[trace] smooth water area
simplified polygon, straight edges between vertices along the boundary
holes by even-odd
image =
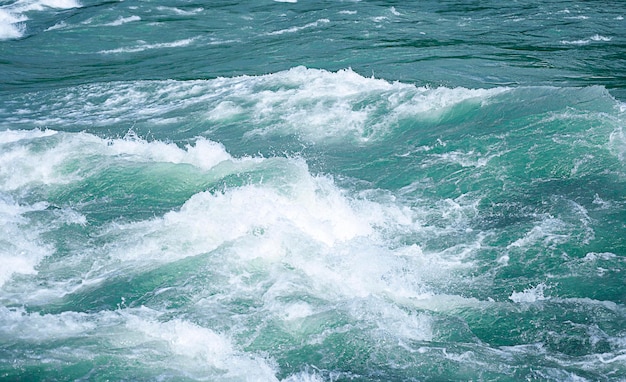
[[[0,380],[89,381],[413,381],[468,380],[614,381],[626,379],[626,5],[620,1],[571,2],[419,1],[151,1],[21,0],[0,2]]]

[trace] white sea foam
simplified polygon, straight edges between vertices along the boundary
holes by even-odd
[[[138,16],[134,15],[127,17],[120,17],[114,21],[103,25],[107,26],[119,26],[128,23],[136,21],[140,21],[142,19]]]
[[[48,205],[44,202],[37,203],[33,205],[19,205],[12,200],[4,198],[0,195],[0,262],[3,264],[0,268],[0,286],[7,282],[14,274],[37,274],[35,266],[45,257],[53,253],[54,248],[41,240],[39,229],[35,228],[28,228],[30,220],[23,215],[29,212],[45,210]]]
[[[590,43],[592,41],[589,39],[582,39],[578,40],[561,40],[561,44],[568,45],[586,45]]]
[[[8,130],[0,132],[0,144],[4,144],[18,141],[24,139],[28,140],[42,137],[46,137],[51,136],[57,134],[57,132],[52,130],[40,130],[36,129],[34,130]]]
[[[68,9],[80,7],[81,5],[78,1],[74,0],[19,0],[14,3],[10,5],[5,6],[4,8],[21,13],[29,11],[43,11],[48,8],[59,9]]]
[[[173,13],[173,14],[185,16],[194,15],[204,11],[204,8],[200,8],[202,7],[186,10],[182,9],[173,7],[161,6],[157,6],[156,9],[163,12]]]
[[[168,120],[174,112],[206,119],[215,125],[235,118],[243,124],[249,122],[252,127],[244,136],[251,139],[259,135],[296,135],[306,141],[331,143],[357,140],[362,143],[378,139],[390,132],[399,121],[409,118],[435,120],[460,103],[472,103],[480,107],[509,88],[480,89],[416,87],[412,85],[364,77],[349,69],[334,72],[297,67],[290,70],[262,76],[245,76],[204,81],[143,81],[124,83],[94,84],[70,89],[44,101],[35,95],[27,101],[31,107],[18,114],[8,116],[4,123],[8,126],[30,125],[65,128],[69,125],[105,126],[133,121],[150,123],[154,120]]]
[[[539,301],[547,300],[549,297],[544,296],[544,291],[549,288],[544,283],[540,283],[534,287],[524,289],[523,292],[513,292],[509,297],[509,299],[516,303],[533,303]]]
[[[612,152],[618,157],[621,162],[626,162],[626,135],[623,128],[619,127],[614,130],[610,135],[609,142],[609,147]]]
[[[608,37],[596,34],[590,38],[593,41],[600,41],[607,42],[612,40],[612,37]]]
[[[552,217],[546,217],[537,224],[521,238],[516,240],[507,246],[507,249],[518,248],[524,248],[541,243],[545,246],[548,246],[565,242],[569,240],[568,230],[569,226],[560,219]]]
[[[64,21],[62,21],[46,29],[46,31],[50,31],[64,29],[68,27],[68,24]]]
[[[75,224],[83,226],[87,225],[87,218],[82,214],[68,207],[66,207],[55,211],[55,215],[57,215],[57,222],[59,223],[68,225]]]
[[[287,33],[294,33],[303,30],[311,28],[314,28],[324,24],[330,23],[330,20],[326,19],[320,19],[316,21],[299,27],[296,26],[289,28],[276,31],[267,33],[267,35],[273,36],[274,35],[281,35]]]
[[[589,44],[593,42],[608,42],[612,40],[612,37],[608,37],[597,34],[585,39],[573,40],[561,40],[561,44],[568,45],[585,45]]]
[[[20,0],[14,3],[0,7],[0,40],[14,39],[22,37],[25,34],[26,26],[25,22],[29,19],[24,13],[34,11],[44,11],[49,8],[58,9],[65,9],[76,8],[81,6],[79,2],[75,0]]]
[[[244,109],[232,101],[222,101],[206,115],[210,120],[214,120],[216,121],[229,119],[243,113]]]
[[[170,359],[175,363],[180,363],[184,365],[187,372],[194,371],[205,371],[207,367],[215,370],[214,374],[219,375],[228,380],[243,378],[250,380],[276,381],[274,366],[262,358],[237,351],[229,339],[211,330],[180,319],[163,322],[144,317],[139,315],[127,315],[125,327],[133,332],[142,334],[146,342],[158,341],[156,351],[172,354]],[[198,363],[201,367],[194,367],[192,362]]]
[[[141,269],[209,253],[224,267],[225,274],[232,273],[233,288],[227,295],[240,293],[247,288],[235,269],[245,269],[254,264],[288,264],[296,276],[268,274],[264,277],[277,278],[264,296],[265,310],[274,312],[281,320],[295,324],[320,312],[320,307],[297,300],[285,301],[283,297],[292,295],[302,284],[326,300],[382,298],[376,315],[384,315],[384,322],[406,321],[410,326],[380,324],[389,332],[402,336],[412,331],[415,339],[424,340],[432,337],[428,316],[406,316],[407,312],[394,308],[393,304],[433,297],[428,285],[444,282],[448,272],[472,266],[467,257],[481,248],[480,237],[475,243],[453,246],[441,252],[424,252],[417,244],[389,249],[385,232],[402,233],[421,232],[429,229],[435,234],[447,231],[445,227],[421,227],[418,212],[389,200],[382,202],[347,196],[329,177],[311,175],[304,160],[288,158],[231,158],[222,145],[203,139],[183,148],[158,141],[148,142],[130,134],[126,138],[108,140],[84,133],[56,133],[36,130],[32,132],[6,132],[5,141],[11,142],[1,155],[13,155],[2,159],[2,163],[22,166],[15,172],[3,174],[6,180],[0,183],[8,191],[34,184],[62,184],[73,182],[112,167],[120,168],[148,163],[186,163],[219,177],[251,170],[265,173],[262,181],[226,189],[221,192],[198,192],[179,208],[153,219],[124,223],[116,222],[106,225],[95,235],[109,244],[102,248],[83,248],[80,252],[99,259],[80,281],[50,286],[59,289],[34,296],[28,291],[28,299],[39,301],[74,292],[82,287],[88,288],[103,282],[111,269]],[[459,200],[438,204],[436,213],[453,226],[471,216],[471,206]],[[88,225],[87,217],[68,207],[52,210],[56,225]],[[42,251],[34,253],[23,272],[32,272],[33,266],[52,250],[44,245]],[[29,144],[46,138],[45,150],[31,150]],[[74,171],[62,171],[68,164],[82,162]],[[27,242],[37,245],[37,232]],[[48,206],[42,203],[38,208],[44,209]],[[25,163],[38,163],[28,167]]]
[[[0,169],[0,191],[8,191],[15,190],[27,184],[34,182],[42,184],[51,184],[59,182],[64,183],[69,181],[69,177],[58,176],[56,170],[63,162],[67,154],[55,155],[57,154],[49,151],[32,155],[32,153],[27,147],[21,146],[14,146],[0,152],[0,161],[4,164]]]
[[[609,252],[602,253],[590,252],[584,257],[584,261],[590,262],[598,260],[598,259],[603,260],[609,260],[617,258],[618,257],[614,254]]]
[[[18,301],[48,302],[57,297],[99,286],[123,274],[131,279],[135,273],[196,255],[203,269],[186,277],[193,278],[193,304],[185,307],[185,314],[176,318],[148,308],[125,308],[123,303],[118,311],[70,312],[44,315],[0,308],[0,334],[14,327],[13,340],[23,342],[72,340],[72,346],[61,361],[52,351],[41,356],[49,363],[92,359],[100,348],[119,350],[110,356],[115,364],[117,354],[130,355],[147,368],[161,369],[166,362],[168,372],[193,379],[240,380],[244,378],[275,381],[278,370],[274,360],[246,349],[263,345],[266,327],[300,346],[325,346],[333,337],[355,328],[385,349],[397,350],[398,345],[410,354],[424,355],[434,347],[415,345],[439,339],[438,324],[447,312],[494,307],[497,303],[456,295],[438,294],[433,286],[450,284],[452,276],[467,268],[472,269],[471,255],[482,248],[481,238],[436,252],[389,239],[398,235],[440,231],[438,227],[425,227],[418,221],[423,212],[372,192],[349,196],[329,177],[311,174],[304,160],[295,158],[235,159],[220,144],[200,138],[185,148],[159,141],[147,142],[130,133],[125,138],[108,140],[84,133],[60,133],[38,130],[0,133],[6,147],[28,147],[29,142],[48,140],[30,155],[66,155],[78,150],[80,158],[91,158],[102,165],[154,163],[186,163],[221,176],[249,170],[265,174],[263,179],[217,191],[196,193],[181,206],[160,217],[124,223],[114,222],[99,229],[91,236],[106,244],[96,249],[88,242],[75,256],[100,256],[97,264],[65,285],[47,283],[49,297],[29,295]],[[457,226],[476,216],[477,201],[461,198],[444,200],[430,207],[445,223],[439,226]],[[509,309],[555,299],[547,295],[548,285],[541,283],[509,295]],[[547,219],[543,232],[528,233],[513,249],[544,240],[558,231],[559,223]],[[253,301],[254,307],[228,316],[228,325],[213,326],[213,314],[235,306],[242,301]],[[53,211],[58,224],[86,224],[85,217],[67,207]],[[449,350],[442,355],[448,359],[472,364],[480,361],[478,354]],[[157,286],[154,295],[164,298],[169,293],[192,293],[185,286],[165,284]],[[22,220],[28,208],[46,209],[46,203],[25,207],[7,203],[10,215]],[[288,380],[316,380],[316,373],[301,372],[288,376]],[[601,356],[606,363],[622,362],[619,354],[608,353]],[[607,254],[589,254],[589,261],[614,258]],[[72,174],[56,173],[59,178]],[[64,258],[64,267],[72,267]]]
[[[0,40],[14,39],[22,36],[24,32],[25,27],[22,23],[28,19],[25,16],[0,8]]]
[[[0,143],[50,137],[57,139],[46,151],[32,150],[28,141],[21,145],[11,145],[0,150],[0,162],[4,164],[0,169],[0,191],[11,191],[30,184],[66,184],[77,181],[99,169],[107,163],[118,160],[141,163],[146,162],[187,163],[204,170],[209,170],[221,162],[234,159],[225,150],[222,145],[205,139],[200,139],[182,149],[175,145],[161,142],[150,143],[131,134],[122,139],[105,140],[89,134],[57,134],[53,131],[32,130],[32,132],[24,131],[10,131],[0,132]],[[74,163],[83,162],[85,158],[101,158],[89,166],[75,167],[74,171],[65,171],[66,166],[74,167]],[[247,159],[253,162],[256,159]]]
[[[594,197],[593,204],[597,206],[598,206],[599,209],[605,209],[605,210],[613,207],[614,203],[610,201],[607,201],[603,199],[597,194],[595,194]]]
[[[43,341],[49,339],[53,339],[57,340],[70,338],[87,334],[97,328],[97,322],[90,320],[89,314],[72,312],[66,312],[56,315],[50,314],[42,315],[37,313],[31,314],[25,312],[23,308],[15,309],[9,309],[5,307],[0,307],[0,332],[4,337],[10,334],[12,338],[17,338],[28,341]]]
[[[162,219],[111,226],[107,234],[119,238],[121,233],[130,240],[122,238],[108,255],[114,259],[132,263],[147,263],[170,262],[185,257],[211,253],[221,271],[231,275],[227,297],[248,291],[246,274],[261,272],[259,267],[273,269],[280,263],[293,271],[266,274],[271,287],[263,293],[264,309],[295,325],[301,320],[319,312],[320,308],[301,301],[295,302],[285,298],[300,293],[313,293],[326,300],[334,301],[372,296],[383,296],[397,302],[423,298],[428,289],[424,283],[442,281],[451,269],[458,269],[468,265],[457,257],[459,251],[425,253],[416,245],[393,250],[386,249],[375,231],[376,226],[403,225],[408,229],[415,224],[393,205],[387,206],[361,200],[351,200],[343,197],[328,179],[310,176],[303,167],[286,162],[286,175],[259,185],[238,187],[219,194],[200,193],[193,196],[180,210],[168,213]],[[415,317],[415,336],[425,339],[432,335],[426,317]],[[390,322],[396,314],[406,314],[388,307],[385,301],[380,307],[391,314],[385,322]],[[388,330],[396,333],[402,328],[390,326]],[[281,163],[271,163],[274,168]]]
[[[33,9],[40,10],[44,9],[44,7],[48,7],[58,9],[67,9],[76,8],[81,6],[79,2],[75,0],[36,0],[34,1],[24,0],[22,1],[18,1],[18,3],[29,4],[32,8],[29,7],[28,9],[31,10]]]
[[[349,204],[325,178],[310,178],[304,165],[295,166],[287,165],[285,176],[300,180],[295,184],[281,186],[290,189],[286,194],[276,189],[269,183],[265,186],[254,185],[237,188],[224,193],[214,194],[203,192],[195,195],[184,204],[180,210],[167,213],[162,219],[111,227],[117,230],[142,234],[145,239],[138,243],[133,240],[111,255],[124,260],[143,260],[150,259],[166,261],[212,251],[224,243],[249,236],[257,229],[273,229],[300,232],[307,237],[329,246],[339,241],[350,240],[356,236],[370,234],[372,230],[367,222],[362,222],[351,209]],[[283,256],[287,248],[271,239],[270,235],[267,251],[262,244],[248,256],[275,258]],[[165,242],[168,249],[163,252]]]
[[[221,144],[200,138],[192,145],[187,145],[183,150],[176,145],[160,142],[149,142],[132,135],[123,139],[101,141],[106,144],[106,155],[124,156],[124,158],[140,162],[158,162],[181,163],[188,163],[205,170],[211,169],[218,164],[224,161],[233,159],[225,150]]]
[[[32,221],[27,215],[34,212],[42,212],[47,210],[49,206],[48,202],[42,201],[31,204],[18,203],[8,196],[8,192],[32,182],[64,182],[62,174],[54,174],[52,168],[60,162],[60,158],[50,152],[42,154],[42,158],[46,158],[46,163],[31,162],[32,158],[27,147],[20,144],[24,142],[52,137],[57,133],[48,130],[44,131],[35,130],[31,131],[7,131],[0,133],[0,198],[0,261],[3,265],[0,269],[0,286],[6,282],[15,274],[37,274],[36,265],[45,257],[54,253],[55,247],[40,238],[41,234],[63,224],[69,225],[74,224],[87,225],[86,217],[68,207],[61,209],[55,209],[51,211],[55,217],[53,221],[48,223],[44,226]]]
[[[252,111],[254,119],[265,127],[251,131],[248,135],[272,133],[296,133],[309,140],[317,141],[352,136],[362,141],[366,141],[386,133],[397,120],[414,116],[426,116],[433,119],[448,108],[461,102],[472,100],[483,102],[488,98],[507,90],[506,88],[483,90],[432,88],[417,88],[410,85],[363,77],[350,70],[342,70],[335,73],[298,67],[274,76],[258,79],[264,82],[271,80],[289,86],[283,89],[266,91],[249,94],[257,101]],[[364,101],[375,96],[379,99],[377,103],[356,107]],[[282,116],[281,120],[272,121],[277,114]],[[384,115],[379,117],[385,109]]]
[[[190,38],[188,39],[179,40],[171,42],[163,43],[148,44],[143,41],[139,41],[139,45],[132,47],[125,47],[108,50],[102,50],[97,53],[104,54],[131,53],[141,52],[147,50],[157,49],[172,48],[183,47],[188,46],[194,42],[198,38]]]
[[[179,319],[164,321],[159,319],[160,313],[147,308],[129,309],[91,313],[67,312],[56,314],[27,313],[23,308],[11,309],[0,307],[0,334],[4,338],[10,337],[15,341],[26,343],[38,343],[45,341],[73,340],[73,346],[61,354],[43,351],[40,355],[46,358],[46,363],[50,364],[83,361],[95,358],[98,354],[93,351],[92,339],[115,349],[125,349],[124,356],[130,353],[147,366],[160,364],[167,359],[168,369],[179,370],[185,375],[194,379],[203,379],[209,376],[223,380],[250,380],[277,381],[275,375],[277,371],[273,362],[252,354],[247,354],[237,349],[227,337],[207,328]]]

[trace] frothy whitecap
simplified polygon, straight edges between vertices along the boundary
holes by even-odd
[[[45,210],[48,206],[44,201],[30,205],[20,205],[0,193],[0,233],[0,260],[3,265],[0,269],[0,287],[5,283],[15,274],[36,274],[36,265],[45,257],[53,253],[54,247],[45,243],[40,237],[41,229],[34,227],[29,218],[25,216],[29,212]]]
[[[144,375],[149,376],[155,371],[149,367],[160,367],[159,359],[168,359],[169,369],[178,370],[189,378],[198,379],[209,376],[223,380],[240,380],[244,378],[268,381],[277,381],[275,367],[272,362],[261,357],[247,354],[236,348],[227,337],[211,330],[181,319],[166,320],[160,319],[160,313],[147,308],[129,309],[91,313],[65,312],[58,314],[27,313],[22,309],[10,309],[0,307],[0,335],[7,336],[9,327],[13,341],[32,344],[38,343],[44,340],[51,341],[70,340],[76,345],[62,354],[51,351],[42,354],[48,364],[52,365],[93,359],[99,355],[93,351],[93,342],[123,351],[122,353],[115,351],[108,354],[113,364],[125,364],[126,352],[134,353],[133,357],[145,365]]]
[[[116,19],[116,20],[106,24],[103,25],[107,26],[119,26],[128,23],[142,20],[139,16],[133,15],[132,16],[126,17],[120,17]]]
[[[206,171],[223,161],[232,159],[221,144],[198,138],[194,145],[187,145],[183,150],[174,144],[159,142],[150,143],[129,133],[126,138],[109,140],[98,138],[89,134],[59,134],[49,130],[43,131],[35,130],[31,132],[10,130],[0,133],[0,142],[5,146],[0,154],[0,159],[5,165],[0,168],[0,190],[11,191],[32,183],[55,184],[65,184],[77,181],[88,174],[101,170],[102,163],[92,162],[94,167],[78,168],[68,171],[67,168],[71,168],[85,155],[93,157],[98,156],[113,161],[119,159],[142,162],[190,163]],[[49,138],[54,138],[56,143],[48,150],[39,151],[36,147],[38,138]],[[23,144],[6,144],[21,140],[28,141]]]
[[[10,11],[0,8],[0,40],[14,39],[22,36],[26,27],[22,23],[28,19],[24,16],[19,14],[15,14]]]
[[[189,45],[193,43],[198,38],[189,38],[187,39],[179,40],[171,42],[149,44],[144,41],[138,41],[138,45],[131,47],[125,47],[107,50],[102,50],[97,53],[104,54],[132,53],[141,52],[147,50],[159,49],[172,48],[184,47]]]
[[[513,292],[509,298],[512,301],[516,303],[533,303],[538,301],[542,301],[548,299],[544,294],[544,293],[547,288],[546,284],[541,283],[533,287],[525,289],[521,292]]]
[[[293,27],[276,31],[267,33],[267,35],[271,36],[280,35],[287,33],[293,33],[298,32],[305,29],[314,28],[324,24],[330,23],[330,19],[320,19],[316,21],[299,27]]]
[[[0,6],[0,40],[16,39],[24,36],[26,29],[26,23],[29,19],[24,13],[35,11],[43,12],[50,8],[55,9],[67,9],[80,7],[81,5],[78,1],[74,0],[20,0],[10,4]]]
[[[165,119],[174,110],[186,110],[195,118],[208,120],[213,125],[227,124],[233,120],[250,124],[250,129],[243,134],[250,140],[258,136],[295,135],[308,142],[331,142],[353,140],[363,143],[380,139],[393,130],[401,120],[412,119],[435,121],[456,105],[468,102],[480,107],[496,96],[510,90],[506,88],[482,89],[416,87],[412,85],[364,77],[349,69],[336,72],[298,67],[282,72],[257,77],[245,76],[204,81],[146,81],[126,83],[98,84],[70,89],[67,93],[55,95],[44,104],[34,94],[29,101],[31,108],[18,115],[8,115],[6,124],[34,124],[46,127],[90,124],[101,126],[132,120],[138,122]],[[42,110],[46,111],[45,116],[39,117]]]
[[[566,45],[587,45],[593,42],[610,42],[612,39],[612,37],[608,37],[597,34],[585,39],[571,40],[561,40],[561,44]]]
[[[620,161],[625,162],[626,160],[626,135],[623,128],[619,127],[614,130],[610,135],[609,142],[609,146],[612,151],[616,154]]]

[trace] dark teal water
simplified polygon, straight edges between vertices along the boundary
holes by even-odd
[[[408,381],[475,380],[626,381],[626,3],[619,1],[419,1],[251,1],[247,2],[22,0],[0,2],[0,379],[10,381],[185,381]]]

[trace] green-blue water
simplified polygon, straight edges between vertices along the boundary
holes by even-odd
[[[459,380],[626,381],[626,5],[621,1],[269,1],[0,0],[0,381],[438,381]]]

